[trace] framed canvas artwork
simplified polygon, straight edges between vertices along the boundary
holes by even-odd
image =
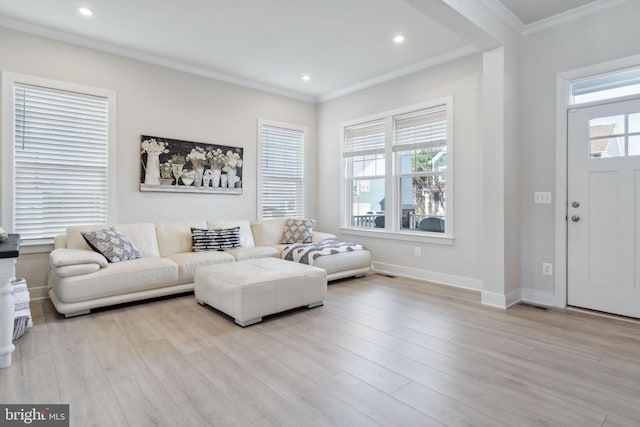
[[[140,191],[225,194],[242,194],[243,184],[242,177],[243,155],[243,148],[179,140],[152,136],[141,135],[141,160]]]

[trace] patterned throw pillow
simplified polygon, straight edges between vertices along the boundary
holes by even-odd
[[[240,226],[236,227],[223,229],[207,229],[191,228],[192,238],[192,251],[195,252],[230,249],[240,247]]]
[[[140,253],[134,246],[130,240],[113,227],[112,228],[94,231],[82,231],[81,233],[88,245],[95,251],[103,255],[110,262],[114,263],[127,260],[139,258],[141,257]]]
[[[281,244],[302,243],[310,243],[312,240],[313,227],[315,223],[315,220],[305,219],[286,219]]]

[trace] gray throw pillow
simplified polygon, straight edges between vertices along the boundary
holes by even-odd
[[[95,251],[103,255],[108,261],[113,263],[133,259],[140,258],[141,256],[138,250],[134,247],[133,243],[116,229],[112,226],[111,228],[94,231],[85,231],[81,232],[82,236],[90,247]]]
[[[304,243],[310,243],[312,240],[313,227],[315,223],[315,220],[307,219],[286,219],[281,244]]]

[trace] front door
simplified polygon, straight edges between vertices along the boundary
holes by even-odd
[[[568,115],[568,243],[567,272],[569,305],[640,318],[640,100],[633,100],[571,110]]]

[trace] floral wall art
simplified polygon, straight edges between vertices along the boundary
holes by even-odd
[[[140,191],[180,192],[191,193],[242,194],[243,184],[242,180],[243,148],[193,142],[142,135],[141,140],[141,164]]]

